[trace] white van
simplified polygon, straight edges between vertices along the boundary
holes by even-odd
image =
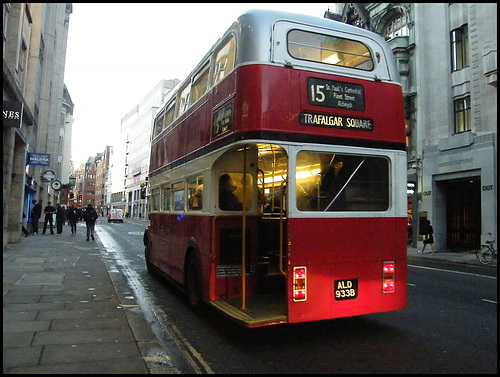
[[[111,209],[109,214],[108,215],[108,223],[111,222],[119,222],[123,223],[123,210],[121,209],[113,209],[115,208]]]

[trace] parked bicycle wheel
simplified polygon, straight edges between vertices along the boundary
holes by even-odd
[[[484,245],[482,245],[480,249],[476,253],[476,255],[480,263],[485,264],[489,264],[493,261],[494,257],[494,253],[492,249],[488,246]]]

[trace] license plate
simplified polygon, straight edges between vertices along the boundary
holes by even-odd
[[[341,280],[334,280],[334,290],[335,300],[344,300],[353,299],[357,298],[358,292],[358,279],[345,279]]]

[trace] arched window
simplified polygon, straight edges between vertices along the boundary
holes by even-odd
[[[390,39],[397,36],[408,36],[409,34],[406,15],[402,14],[398,14],[398,15],[390,19],[385,28],[384,32],[384,36],[386,40]]]

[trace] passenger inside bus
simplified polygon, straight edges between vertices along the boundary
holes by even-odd
[[[202,200],[203,188],[203,184],[200,184],[193,193],[193,194],[190,198],[190,209],[197,210],[202,209],[203,207]]]
[[[281,201],[280,198],[279,193],[276,193],[276,194],[269,196],[266,202],[266,204],[264,210],[265,213],[279,213],[280,211],[280,205]]]
[[[303,186],[298,183],[297,183],[296,187],[297,199],[297,208],[302,211],[308,211],[313,209],[314,207],[314,201],[317,196],[317,194],[312,195],[305,190]],[[314,187],[310,190],[313,191],[316,189],[316,193],[317,191],[317,186],[312,186]]]
[[[225,210],[239,211],[242,210],[242,204],[233,192],[237,189],[236,188],[230,175],[225,173],[220,176],[219,181],[219,205],[220,209]]]
[[[345,210],[345,193],[344,186],[348,180],[348,175],[344,166],[344,162],[337,159],[334,161],[332,160],[324,170],[323,170],[320,183],[320,196],[323,200],[323,206],[327,206],[326,209],[333,205],[334,210]],[[332,158],[336,158],[334,154]]]

